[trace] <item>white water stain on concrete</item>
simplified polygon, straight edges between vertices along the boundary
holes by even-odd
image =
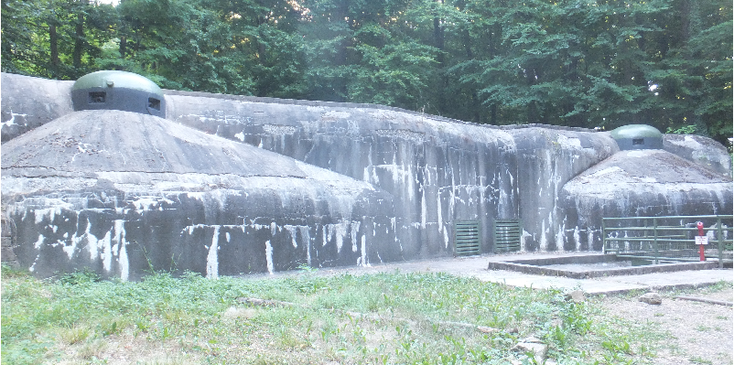
[[[361,238],[361,259],[359,263],[360,266],[364,266],[366,267],[370,266],[369,261],[367,255],[367,250],[366,237],[364,234]]]
[[[206,270],[206,277],[210,279],[217,279],[219,275],[218,260],[218,245],[220,226],[214,226],[214,232],[212,236],[212,240],[208,250]]]
[[[267,269],[270,274],[274,274],[273,250],[270,240],[269,240],[265,242],[266,252],[266,257]]]
[[[111,231],[108,231],[103,238],[97,241],[98,248],[97,248],[101,255],[104,270],[108,273],[111,271],[112,256],[111,237]]]
[[[360,226],[360,222],[353,222],[350,224],[350,228],[352,247],[352,252],[357,252],[358,248],[357,239],[358,233]]]
[[[13,113],[11,108],[10,111],[11,119],[8,120],[4,122],[2,122],[2,127],[10,127],[14,125],[20,125],[20,124],[16,122],[15,118],[18,117],[23,117],[24,119],[27,118],[28,114],[18,113]],[[21,125],[25,125],[28,123],[24,123]]]
[[[301,236],[306,245],[307,259],[307,263],[310,267],[312,263],[311,254],[311,241],[309,227],[307,226],[299,226],[299,230],[301,234]]]
[[[284,225],[284,229],[289,232],[289,233],[291,237],[291,242],[293,247],[296,248],[298,247],[297,237],[297,233],[299,226],[288,225]]]

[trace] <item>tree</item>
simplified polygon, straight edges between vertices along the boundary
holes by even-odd
[[[103,13],[87,1],[77,0],[41,0],[25,1],[11,0],[2,3],[2,65],[3,71],[61,79],[74,79],[94,69],[95,58],[99,56],[99,46],[109,38],[106,32],[106,24],[100,20]]]
[[[461,71],[460,83],[480,88],[478,92],[484,103],[492,108],[490,120],[521,123],[535,122],[579,126],[612,126],[634,122],[638,113],[644,110],[647,84],[643,75],[649,60],[642,38],[661,29],[648,20],[665,12],[667,8],[663,1],[629,2],[614,1],[587,3],[536,0],[519,3],[487,0],[466,5],[470,11],[479,12],[482,28],[470,28],[470,37],[483,40],[488,46],[483,55],[478,55],[454,66],[454,70]]]
[[[544,123],[588,127],[613,127],[631,123],[647,123],[663,130],[687,130],[689,126],[724,143],[732,133],[732,3],[722,0],[701,1],[689,0],[525,0],[521,2],[506,0],[124,0],[116,7],[91,4],[88,0],[9,0],[2,3],[2,71],[69,80],[96,69],[118,69],[141,73],[167,88],[276,97],[378,103],[483,123]]]
[[[698,2],[687,0],[680,0],[672,4],[678,12],[672,13],[668,21],[676,26],[671,27],[659,48],[664,54],[648,76],[651,86],[655,86],[656,100],[655,106],[650,108],[658,118],[658,122],[662,129],[674,130],[693,125],[698,133],[710,136],[725,144],[732,135],[732,18],[732,3],[725,1]]]

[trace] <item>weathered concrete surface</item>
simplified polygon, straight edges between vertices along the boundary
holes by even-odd
[[[566,230],[565,241],[569,248],[601,250],[603,244],[601,234],[601,217],[626,217],[647,216],[732,214],[732,182],[730,178],[687,160],[662,150],[620,151],[603,162],[585,171],[563,186],[561,198],[566,221],[569,227],[583,227],[583,229]]]
[[[367,184],[260,149],[208,135],[157,117],[120,111],[86,111],[69,114],[4,144],[2,160],[2,195],[4,211],[18,226],[17,241],[26,243],[15,249],[19,262],[41,277],[82,267],[91,267],[106,276],[137,278],[149,269],[191,270],[210,276],[293,269],[300,264],[322,266],[366,264],[383,256],[401,256],[394,248],[394,226],[389,218],[393,209],[391,196]]]
[[[1,242],[1,247],[0,256],[2,259],[2,263],[14,268],[19,268],[20,266],[17,260],[15,253],[16,244],[15,239],[15,228],[13,222],[2,215],[0,230]]]
[[[1,141],[5,142],[61,116],[72,112],[71,89],[74,83],[73,81],[57,81],[5,73],[0,73],[0,84],[2,88],[1,107]]]
[[[598,133],[586,131],[569,131],[536,127],[510,130],[517,144],[518,164],[517,174],[520,214],[524,230],[524,249],[530,251],[556,251],[586,249],[581,247],[569,247],[565,242],[565,231],[578,229],[567,222],[564,207],[560,198],[561,191],[566,183],[579,174],[602,161],[618,151],[617,145],[608,133]]]
[[[591,267],[580,262],[589,261],[584,257],[569,256],[567,259],[542,259],[537,262],[532,262],[535,260],[510,260],[503,262],[489,261],[488,270],[502,270],[522,272],[528,274],[548,276],[558,276],[578,279],[613,276],[628,275],[637,275],[660,272],[700,270],[710,270],[718,267],[718,263],[713,261],[701,262],[688,262],[668,263],[652,265],[631,266],[617,267],[598,265]],[[611,259],[616,259],[615,255],[608,255],[600,254],[600,256],[607,256]],[[553,264],[554,261],[568,262],[568,264]],[[551,263],[542,263],[543,261]]]
[[[444,256],[453,254],[453,222],[457,220],[478,220],[483,230],[489,233],[494,219],[518,217],[517,182],[517,164],[513,138],[506,131],[463,123],[442,121],[426,116],[366,106],[322,103],[289,104],[264,101],[260,102],[201,93],[179,93],[167,96],[169,117],[180,123],[276,152],[371,184],[390,193],[399,199],[394,216],[398,237],[397,243],[406,258]],[[486,234],[482,242],[482,252],[491,252],[493,248],[492,235]]]
[[[495,219],[520,219],[523,229],[523,251],[584,251],[601,249],[599,231],[602,216],[610,214],[731,214],[732,193],[721,189],[722,182],[731,185],[730,177],[701,163],[696,168],[718,177],[687,185],[684,194],[672,187],[677,184],[657,177],[664,169],[640,169],[637,182],[629,182],[618,196],[599,195],[589,183],[580,182],[588,168],[605,165],[610,160],[626,158],[608,132],[549,126],[498,126],[478,125],[376,105],[284,100],[201,93],[166,91],[167,118],[181,127],[151,125],[128,131],[118,125],[128,117],[119,117],[117,126],[102,126],[112,114],[87,115],[88,123],[95,127],[56,140],[51,131],[46,131],[38,148],[15,153],[24,143],[3,142],[3,195],[8,187],[21,191],[29,187],[48,195],[67,186],[118,190],[139,196],[165,196],[152,207],[165,210],[167,200],[178,201],[165,195],[170,191],[196,191],[210,194],[203,205],[210,216],[224,217],[220,222],[231,222],[230,216],[251,216],[249,212],[227,213],[231,208],[214,197],[243,195],[264,197],[256,204],[266,217],[269,212],[299,212],[300,224],[276,222],[276,226],[308,226],[310,239],[327,231],[327,241],[356,232],[360,241],[366,226],[378,225],[381,238],[366,246],[365,256],[358,244],[359,255],[323,258],[317,265],[344,264],[439,257],[453,255],[453,225],[458,220],[477,220],[482,230],[481,253],[494,252],[492,229]],[[43,80],[25,83],[27,78],[3,74],[3,121],[20,114],[50,120],[70,113],[71,99],[64,82]],[[304,210],[295,198],[264,199],[293,185],[302,190],[316,189],[302,180],[319,182],[319,176],[370,192],[362,205],[363,215],[333,214],[313,207],[336,206],[355,197],[345,190],[335,196],[324,193]],[[677,151],[690,158],[702,155],[722,166],[729,166],[727,156],[718,149],[689,145]],[[328,223],[360,222],[356,231],[345,225],[323,230],[324,220]],[[3,136],[23,138],[22,129],[3,128]],[[679,158],[670,169],[686,169],[694,164]],[[13,165],[24,173],[5,177],[6,166]],[[195,239],[211,242],[215,227]],[[41,180],[51,172],[68,180]],[[26,246],[37,242],[37,236],[26,235]],[[106,150],[114,147],[119,158],[113,159]],[[191,127],[217,137],[206,136],[180,125]],[[283,268],[297,261],[286,256]],[[696,137],[700,145],[716,142]],[[636,162],[646,166],[653,160],[642,159]],[[70,172],[58,167],[67,165],[76,169]],[[609,175],[611,183],[619,180],[615,174]],[[118,134],[129,136],[124,141],[116,139]],[[31,98],[41,102],[24,103]]]
[[[565,247],[556,243],[564,234],[563,214],[558,211],[558,194],[564,183],[619,150],[609,134],[587,130],[541,126],[502,127],[464,123],[432,116],[373,106],[310,102],[292,104],[269,100],[255,101],[251,99],[199,93],[177,92],[167,96],[169,104],[168,115],[176,121],[226,138],[235,139],[368,182],[389,192],[401,200],[397,213],[400,244],[413,258],[452,254],[452,222],[459,220],[478,220],[484,234],[482,252],[492,252],[494,248],[491,233],[493,219],[521,219],[525,230],[523,246],[525,250],[557,250]]]
[[[152,119],[136,113],[107,110],[69,113],[49,124],[35,129],[32,134],[25,134],[8,143],[3,152],[3,168],[27,168],[70,171],[82,173],[115,172],[135,172],[180,174],[195,173],[208,175],[229,174],[240,176],[271,176],[304,178],[305,174],[296,166],[296,161],[260,149],[252,148],[201,133],[163,119]]]
[[[717,142],[705,137],[694,135],[690,135],[669,134],[663,136],[663,149],[688,160],[722,174],[732,176],[732,162],[726,147]]]

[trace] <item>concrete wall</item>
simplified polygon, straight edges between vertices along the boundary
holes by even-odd
[[[732,177],[732,162],[726,147],[711,139],[702,136],[692,135],[669,134],[664,136],[663,143],[663,149],[674,154],[693,162],[698,165],[728,176]]]
[[[392,108],[372,105],[271,99],[167,90],[166,95],[167,119],[210,135],[261,151],[266,150],[296,161],[313,176],[332,174],[377,191],[381,197],[363,208],[371,213],[347,218],[346,216],[313,218],[314,212],[305,210],[297,221],[276,222],[277,230],[289,233],[277,239],[287,243],[298,237],[330,236],[317,243],[326,246],[336,231],[357,250],[352,254],[327,255],[314,265],[352,265],[358,263],[417,259],[453,255],[453,223],[462,220],[477,220],[482,228],[481,252],[494,252],[492,229],[495,219],[519,219],[523,228],[522,249],[528,251],[600,250],[598,231],[601,217],[608,214],[707,214],[731,212],[731,183],[728,155],[717,143],[702,137],[666,138],[666,150],[696,161],[714,177],[687,195],[677,196],[665,205],[654,203],[660,194],[650,195],[646,191],[668,191],[675,182],[657,182],[655,174],[645,187],[629,181],[622,190],[627,191],[625,207],[661,206],[658,210],[612,208],[619,202],[599,200],[593,189],[587,189],[576,180],[588,170],[619,154],[618,146],[608,132],[538,125],[510,126],[479,125]],[[70,113],[69,83],[3,74],[3,140],[9,140],[36,126]],[[177,247],[180,266],[190,257],[198,259],[184,265],[201,271],[202,242],[210,242],[227,233],[230,238],[238,234],[249,235],[248,223],[272,232],[269,222],[230,222],[216,220],[194,229],[181,242],[196,242],[198,253]],[[276,269],[291,268],[313,252],[307,250],[277,258]],[[205,147],[180,160],[197,162],[202,174],[217,174],[208,169]],[[686,199],[695,199],[713,188],[721,198],[693,209]],[[279,204],[262,201],[262,212],[281,210],[278,216],[297,210],[291,202]],[[3,202],[6,206],[11,194],[5,187],[7,171],[3,157]],[[255,271],[271,270],[260,257],[249,266]],[[248,163],[255,164],[267,170],[268,163],[253,157]],[[338,225],[348,221],[357,226],[324,228],[324,224]],[[251,245],[262,246],[268,239],[259,236]],[[35,226],[24,238],[32,244]],[[214,208],[223,218],[228,215],[225,208]],[[18,124],[20,115],[34,123]],[[212,164],[224,157],[208,156]],[[166,200],[186,201],[179,196],[171,197]],[[385,201],[389,208],[379,206],[375,201]],[[360,246],[361,239],[370,240],[369,245]],[[227,199],[237,199],[233,189]],[[247,163],[237,170],[248,171]],[[4,142],[3,153],[10,147]],[[250,204],[239,200],[235,205]],[[238,216],[249,214],[240,210]]]
[[[0,118],[2,123],[0,132],[2,143],[72,111],[71,90],[74,81],[57,81],[5,73],[0,73],[0,85],[2,89],[1,108]]]
[[[525,232],[524,248],[529,251],[554,251],[577,250],[564,243],[565,232],[575,228],[566,221],[560,194],[565,184],[577,175],[614,154],[618,150],[616,144],[609,134],[584,131],[569,131],[537,127],[512,130],[518,146],[518,178],[520,205],[520,215]]]
[[[40,276],[44,277],[85,267],[94,269],[103,276],[136,279],[149,270],[191,270],[210,277],[294,269],[300,265],[312,265],[318,267],[368,264],[385,258],[395,260],[402,256],[395,243],[394,209],[392,196],[365,183],[264,150],[205,134],[157,117],[121,111],[86,111],[70,113],[3,144],[2,169],[3,212],[9,222],[15,223],[14,238],[19,243],[14,249],[18,262]]]
[[[61,272],[69,272],[86,267],[94,270],[104,277],[117,277],[126,280],[137,279],[151,270],[189,270],[214,278],[223,275],[291,270],[303,264],[318,267],[361,265],[379,261],[380,256],[389,257],[395,246],[382,244],[393,241],[394,236],[390,221],[382,213],[391,209],[388,199],[377,205],[367,197],[355,198],[361,202],[350,216],[342,216],[335,212],[320,211],[322,202],[304,199],[297,187],[290,196],[270,189],[255,189],[249,187],[246,194],[241,191],[221,191],[217,193],[179,193],[153,197],[145,195],[124,194],[111,201],[104,201],[101,196],[112,196],[120,191],[96,191],[95,200],[105,202],[105,207],[94,206],[90,201],[91,189],[78,196],[70,194],[38,196],[10,204],[6,214],[19,225],[15,240],[26,243],[17,246],[14,251],[19,263],[41,277],[49,277]],[[292,208],[283,204],[300,199],[303,215],[282,214]],[[206,212],[216,199],[222,199],[216,218],[206,218]],[[284,196],[288,201],[276,201],[275,196]]]
[[[400,202],[396,209],[399,239],[410,258],[452,254],[452,223],[457,220],[479,220],[484,235],[482,252],[493,252],[492,224],[495,219],[521,219],[525,229],[523,248],[530,251],[563,249],[563,244],[557,245],[556,240],[564,235],[563,215],[558,212],[558,194],[563,185],[576,175],[613,154],[619,149],[608,133],[579,129],[545,126],[502,127],[472,124],[388,108],[354,104],[307,102],[290,103],[269,99],[257,99],[198,93],[175,92],[167,94],[169,118],[185,125],[266,149],[370,183],[393,194]]]
[[[285,104],[220,98],[198,95],[168,95],[169,117],[176,122],[265,149],[372,184],[397,198],[395,217],[398,243],[405,259],[449,255],[453,253],[453,222],[457,220],[478,220],[484,231],[489,232],[494,218],[518,218],[517,179],[517,165],[514,140],[506,131],[462,123],[440,121],[424,116],[360,105]],[[482,245],[482,252],[492,252],[491,236],[485,235]]]

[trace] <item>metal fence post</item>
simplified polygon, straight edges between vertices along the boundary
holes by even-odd
[[[719,268],[723,268],[723,241],[722,222],[722,218],[719,216],[717,219],[717,233],[718,255],[718,266]]]
[[[657,218],[653,218],[653,225],[654,239],[653,243],[655,255],[655,259],[654,263],[659,265],[659,256],[658,243]]]
[[[605,254],[607,253],[607,241],[608,243],[606,236],[606,219],[604,218],[602,218],[602,234],[603,244],[602,253]],[[589,241],[588,246],[591,247],[591,242],[590,243]]]

